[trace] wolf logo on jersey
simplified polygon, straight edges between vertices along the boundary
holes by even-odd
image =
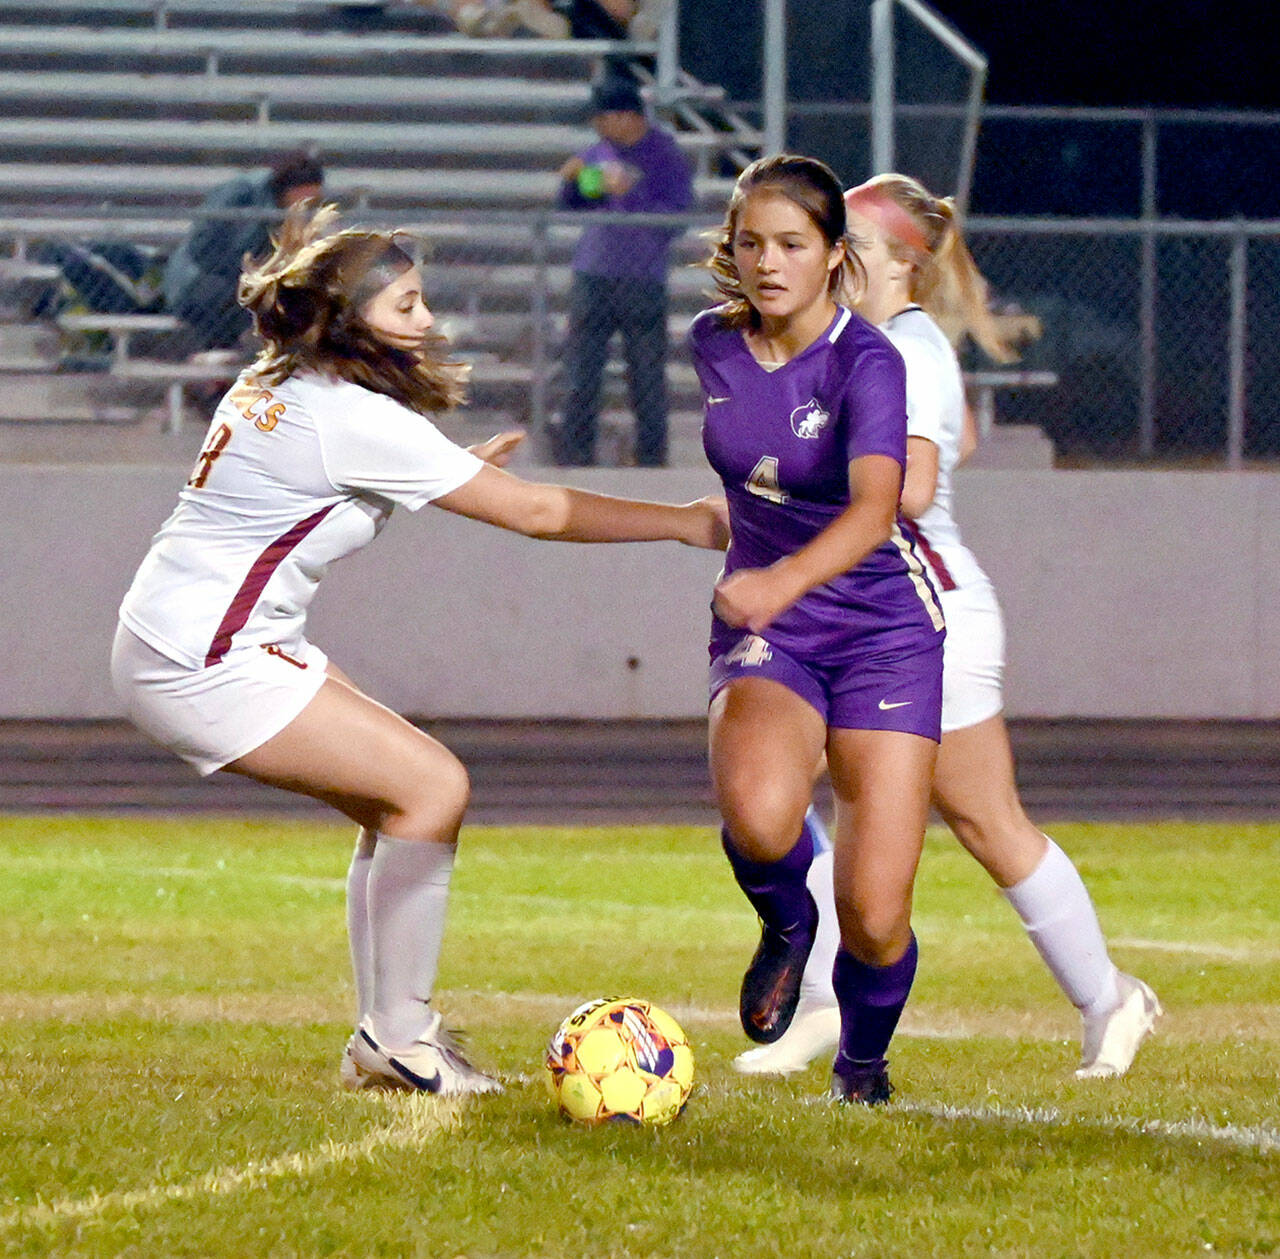
[[[725,664],[741,664],[746,667],[757,667],[772,659],[773,653],[769,643],[757,635],[746,635],[725,657]]]
[[[792,431],[802,439],[816,439],[830,420],[830,414],[812,397],[808,402],[792,411],[790,418]]]

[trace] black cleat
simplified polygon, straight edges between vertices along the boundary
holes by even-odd
[[[862,1067],[844,1063],[837,1059],[832,1075],[830,1094],[833,1099],[842,1104],[858,1104],[868,1106],[882,1105],[889,1102],[894,1089],[889,1079],[887,1067],[880,1064]]]
[[[769,1044],[779,1039],[791,1024],[799,999],[801,978],[814,942],[818,921],[818,911],[812,896],[807,896],[809,915],[806,921],[785,933],[778,932],[767,925],[762,925],[760,944],[743,978],[740,994],[740,1021],[746,1035],[756,1043]]]

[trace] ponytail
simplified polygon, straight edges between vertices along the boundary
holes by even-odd
[[[845,194],[846,203],[875,220],[883,229],[893,251],[915,263],[910,295],[933,318],[956,347],[969,335],[995,362],[1008,363],[1018,359],[1017,346],[1040,335],[1040,323],[1033,316],[996,314],[990,308],[989,287],[967,247],[956,213],[953,198],[935,198],[917,181],[900,173],[879,175]]]

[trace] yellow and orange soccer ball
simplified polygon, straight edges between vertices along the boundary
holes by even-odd
[[[667,1124],[683,1111],[693,1084],[693,1054],[685,1034],[674,1018],[647,1000],[632,998],[601,998],[583,1004],[570,1014],[551,1037],[546,1060],[551,1090],[562,1116],[581,1124],[594,1125],[610,1121],[656,1125]]]

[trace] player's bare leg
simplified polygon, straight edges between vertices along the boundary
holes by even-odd
[[[1047,837],[1035,827],[1025,813],[1015,783],[1014,762],[1003,717],[998,715],[975,725],[946,733],[939,748],[934,778],[934,804],[962,845],[973,855],[1001,888],[1010,888],[1030,875],[1043,860],[1048,844]]]
[[[307,707],[284,729],[225,770],[328,802],[363,826],[402,840],[454,845],[470,793],[466,770],[449,749],[346,682],[330,676]]]
[[[1092,900],[1071,860],[1027,818],[1016,788],[1013,757],[1003,716],[997,715],[980,723],[944,735],[934,780],[934,804],[965,848],[984,866],[1022,920],[1030,938],[1066,996],[1081,1013],[1083,1024],[1082,1056],[1078,1076],[1123,1075],[1162,1011],[1157,997],[1144,982],[1117,970],[1110,958]]]
[[[363,827],[357,857],[369,853],[357,890],[365,901],[365,983],[371,984],[365,1013],[343,1060],[343,1081],[349,1087],[391,1087],[452,1094],[496,1091],[501,1086],[465,1061],[430,1005],[442,942],[456,840],[469,795],[467,771],[447,748],[340,678],[331,675],[305,710],[276,736],[228,767],[229,771],[327,801]],[[352,943],[358,983],[361,975],[358,924]],[[349,918],[358,918],[358,905],[349,908]]]

